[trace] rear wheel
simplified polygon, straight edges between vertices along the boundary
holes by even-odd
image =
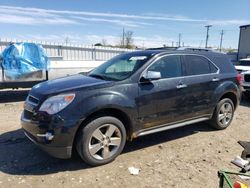
[[[210,125],[216,129],[221,130],[227,128],[231,123],[233,119],[234,113],[234,105],[231,99],[227,98],[224,98],[218,103],[213,115],[213,116],[209,123],[210,123]]]
[[[112,161],[121,153],[124,147],[126,140],[126,131],[122,122],[116,118],[108,116],[104,116],[106,117],[101,117],[96,119],[92,121],[83,128],[80,132],[77,139],[77,150],[81,158],[87,163],[93,166],[103,165]]]

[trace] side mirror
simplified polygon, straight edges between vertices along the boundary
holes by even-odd
[[[161,73],[160,72],[152,71],[147,71],[143,76],[141,80],[143,81],[141,82],[146,81],[148,81],[157,80],[161,78]]]

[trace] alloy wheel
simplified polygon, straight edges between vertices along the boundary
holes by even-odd
[[[89,147],[88,147],[90,155],[94,158],[100,160],[104,160],[109,158],[113,156],[118,150],[121,144],[122,139],[121,136],[122,135],[120,130],[119,129],[119,128],[112,124],[106,124],[97,128],[92,134],[89,141]]]
[[[220,109],[219,112],[218,116],[218,120],[221,125],[226,127],[231,121],[233,116],[233,108],[231,104],[227,102],[226,102],[222,104]]]

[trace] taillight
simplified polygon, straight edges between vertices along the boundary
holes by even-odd
[[[241,74],[237,74],[237,80],[240,85],[242,85],[243,81],[243,75]]]

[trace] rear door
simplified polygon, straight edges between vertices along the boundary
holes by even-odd
[[[186,114],[186,118],[190,118],[202,116],[207,115],[211,113],[212,105],[212,97],[214,92],[218,85],[219,85],[220,81],[218,76],[219,70],[210,60],[203,56],[197,55],[184,55],[183,57],[185,77],[184,81],[187,86],[186,90],[184,95],[186,99],[183,106],[185,106]]]

